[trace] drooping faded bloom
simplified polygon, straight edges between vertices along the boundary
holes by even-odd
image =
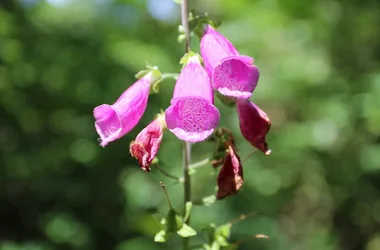
[[[120,138],[123,136],[135,127],[141,118],[145,110],[147,105],[150,87],[157,79],[154,72],[150,72],[136,82],[125,91],[113,105],[104,104],[99,106],[94,109],[93,113],[95,120],[95,128],[100,137],[102,147],[105,147],[108,143]]]
[[[251,97],[252,93],[256,86],[259,78],[259,68],[253,64],[254,59],[248,56],[240,55],[233,45],[223,36],[219,33],[210,25],[208,25],[202,38],[201,37],[200,48],[205,67],[212,81],[213,87],[223,95],[232,98],[247,99]]]
[[[201,66],[198,55],[191,55],[189,58],[187,63],[182,70],[177,80],[171,102],[171,106],[165,111],[167,127],[172,132],[180,139],[185,141],[194,143],[202,141],[212,134],[219,122],[220,116],[218,109],[212,104],[214,103],[213,92],[210,80],[205,69]]]
[[[136,140],[131,142],[130,147],[130,152],[133,157],[137,159],[141,168],[146,171],[150,173],[150,166],[152,162],[156,156],[160,146],[162,139],[163,135],[163,131],[166,127],[166,124],[163,115],[158,115],[158,117],[154,120],[137,135]]]
[[[241,188],[244,182],[242,164],[241,166],[240,157],[236,153],[234,148],[231,146],[229,146],[229,149],[225,159],[222,167],[218,175],[217,182],[218,186],[217,199],[222,199],[228,196],[236,194]]]
[[[272,152],[268,147],[268,145],[266,142],[266,136],[269,131],[271,126],[271,122],[265,112],[252,102],[248,100],[237,100],[237,109],[238,113],[241,132],[242,134],[249,143],[268,155]]]

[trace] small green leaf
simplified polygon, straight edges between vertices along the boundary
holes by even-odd
[[[183,223],[182,219],[174,209],[170,209],[166,217],[166,231],[169,232],[174,233],[181,229],[183,225]]]
[[[192,175],[196,173],[196,172],[195,168],[189,168],[189,172],[188,170],[190,176],[191,175]]]
[[[217,235],[215,241],[218,242],[219,245],[222,246],[227,246],[229,245],[228,241],[225,237],[221,235]]]
[[[215,243],[214,241],[211,247],[211,250],[220,250],[220,246],[218,242],[215,241]]]
[[[216,196],[214,195],[209,195],[211,196],[207,196],[203,198],[202,197],[202,202],[204,206],[209,206],[213,204],[216,200]]]
[[[178,43],[184,43],[182,42],[186,39],[186,35],[184,34],[180,34],[177,39]]]
[[[216,230],[215,235],[215,241],[217,241],[218,242],[220,246],[229,246],[228,239],[230,235],[231,228],[231,224],[230,223],[219,226]]]
[[[185,65],[187,63],[190,56],[189,57],[189,53],[187,53],[181,58],[179,63],[183,65]]]
[[[155,235],[154,240],[156,242],[166,242],[166,241],[168,237],[168,236],[165,231],[166,230],[161,230]]]
[[[189,202],[186,202],[185,207],[185,212],[184,219],[182,220],[186,221],[188,221],[186,220],[190,217],[192,206],[193,205],[191,201],[187,201]]]
[[[214,223],[211,223],[206,227],[201,230],[207,235],[209,244],[213,244],[211,243],[214,242],[215,238],[215,233],[216,227]]]
[[[209,20],[209,24],[215,28],[215,29],[221,26],[221,21],[219,20],[217,21]]]
[[[209,206],[213,204],[216,200],[216,196],[215,195],[212,195],[204,197],[200,200],[193,201],[194,206],[195,205],[202,206]]]
[[[158,67],[151,64],[147,61],[146,62],[146,68],[150,70],[158,70]]]
[[[182,237],[188,237],[195,236],[197,234],[195,230],[188,225],[184,223],[183,223],[182,227],[177,231],[178,232],[176,233]]]
[[[165,225],[166,223],[166,219],[164,218],[162,218],[160,222],[160,224]]]
[[[181,25],[179,25],[178,28],[178,33],[180,34],[184,34],[185,32],[184,27]]]
[[[151,163],[153,165],[160,163],[159,162],[159,160],[156,156]]]
[[[226,238],[228,238],[230,236],[231,228],[231,224],[229,223],[222,225],[217,228],[216,230],[216,234],[224,236]]]
[[[211,246],[207,244],[203,244],[203,248],[201,249],[206,250],[211,250]]]

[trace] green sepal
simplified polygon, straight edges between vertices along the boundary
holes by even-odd
[[[147,69],[139,71],[136,75],[135,73],[135,78],[139,79],[143,77],[148,74],[151,70]]]
[[[199,55],[192,51],[190,51],[187,53],[181,58],[179,63],[183,65],[185,65],[189,62],[188,61],[190,58],[191,57],[198,55],[200,57]]]
[[[223,104],[228,107],[232,108],[236,106],[236,100],[229,98],[221,94],[217,91],[216,90],[216,95],[222,103]]]
[[[219,20],[217,21],[209,20],[209,24],[215,28],[215,29],[221,26],[222,22]]]
[[[159,93],[159,85],[163,80],[162,78],[158,80],[152,84],[150,90],[150,94],[154,94]]]
[[[204,33],[205,25],[209,24],[215,28],[218,28],[221,24],[221,22],[219,21],[214,21],[210,19],[207,12],[203,15],[195,15],[192,11],[189,16],[189,23],[190,31],[191,31],[197,36],[201,39]]]

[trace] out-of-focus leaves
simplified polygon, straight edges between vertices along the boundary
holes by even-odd
[[[161,81],[159,94],[150,96],[148,107],[139,124],[130,133],[103,149],[98,146],[92,111],[98,105],[114,102],[122,92],[135,81],[134,75],[146,66],[146,61],[158,66],[162,72],[180,73],[178,62],[185,48],[177,43],[180,7],[171,0],[59,1],[2,0],[0,4],[0,236],[0,249],[15,250],[92,249],[96,250],[113,249],[178,249],[181,243],[173,238],[162,244],[154,244],[154,234],[160,230],[150,215],[156,212],[165,217],[167,205],[157,188],[157,182],[166,177],[159,173],[144,174],[126,152],[129,143],[161,109],[167,109],[175,81]],[[240,243],[238,249],[363,249],[370,250],[379,249],[377,230],[380,224],[379,134],[380,52],[379,0],[355,1],[300,1],[204,0],[191,2],[193,17],[207,12],[210,19],[224,21],[218,31],[229,39],[241,54],[253,57],[260,70],[260,79],[251,99],[268,114],[274,124],[267,140],[274,152],[269,159],[256,154],[244,161],[245,187],[238,195],[226,201],[197,202],[214,205],[192,207],[190,226],[197,230],[212,222],[223,226],[230,217],[253,209],[262,215],[241,222],[232,229],[231,238],[237,241],[261,233],[270,235],[272,240],[254,239]],[[182,144],[167,130],[158,155],[166,171],[176,176],[182,175]],[[241,137],[235,108],[226,108],[218,97],[214,101],[221,114],[220,126],[226,127],[233,132],[240,155],[248,155],[253,149]],[[203,167],[191,175],[192,197],[201,197],[214,192],[216,173],[213,168]],[[192,148],[192,161],[204,159],[219,151],[211,137],[209,142],[195,144]],[[181,183],[168,184],[174,206],[183,207],[183,189]],[[199,39],[191,37],[191,50],[198,54]],[[190,243],[203,245],[202,237],[192,237]],[[201,24],[193,35],[203,32]],[[215,240],[206,243],[209,250]],[[192,29],[199,24],[193,21]]]

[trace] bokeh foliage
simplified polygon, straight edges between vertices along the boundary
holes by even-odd
[[[145,67],[146,60],[164,72],[176,72],[180,70],[179,60],[183,54],[183,46],[177,43],[179,10],[167,0],[77,0],[73,1],[3,0],[0,4],[0,146],[1,153],[0,184],[0,250],[90,249],[178,249],[175,238],[166,245],[153,242],[154,234],[159,231],[159,219],[169,210],[158,181],[164,180],[173,204],[179,212],[182,208],[182,187],[153,170],[150,174],[143,172],[129,154],[129,142],[161,110],[168,106],[174,82],[169,80],[161,84],[160,95],[151,95],[148,109],[139,125],[128,135],[103,149],[98,146],[92,113],[94,107],[103,103],[112,103],[134,80],[134,74]],[[219,226],[243,214],[258,213],[232,226],[232,243],[257,234],[267,234],[271,239],[253,239],[240,243],[240,249],[315,249],[373,250],[380,249],[380,4],[378,0],[311,0],[307,1],[289,0],[199,0],[190,2],[197,13],[207,12],[214,20],[222,20],[220,31],[234,43],[241,53],[253,56],[261,71],[260,81],[252,99],[267,112],[273,123],[268,140],[273,155],[267,157],[257,152],[244,163],[245,185],[238,195],[207,206],[194,206],[191,225],[198,230],[213,222]],[[181,143],[171,133],[166,133],[159,155],[160,164],[170,173],[181,176]],[[193,198],[198,199],[215,193],[215,171],[210,167],[202,167],[192,175]],[[239,134],[236,111],[217,103],[222,115],[221,125],[234,130],[241,158],[254,150]],[[212,144],[203,143],[193,146],[193,162],[210,156]],[[203,242],[202,236],[191,238],[194,244]],[[193,38],[192,47],[197,50],[198,40]],[[174,9],[168,14],[165,9]]]

